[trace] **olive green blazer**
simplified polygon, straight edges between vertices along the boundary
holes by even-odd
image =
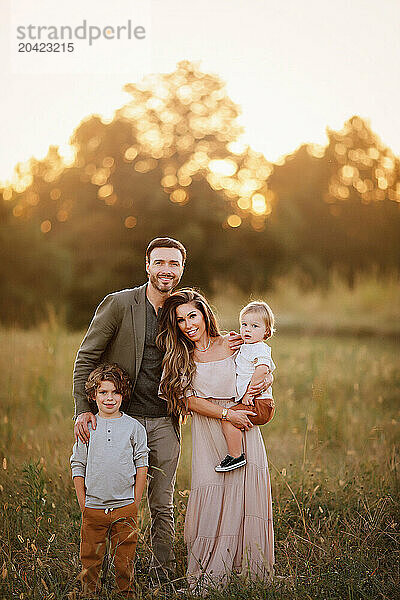
[[[107,295],[97,308],[86,334],[81,344],[76,357],[73,374],[73,393],[75,404],[75,416],[91,410],[86,397],[84,386],[90,372],[99,365],[103,363],[117,363],[128,373],[133,384],[135,384],[143,356],[145,339],[145,312],[146,284],[139,287],[123,290]]]

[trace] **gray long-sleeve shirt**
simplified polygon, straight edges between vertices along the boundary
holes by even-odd
[[[70,461],[72,472],[72,477],[80,476],[85,478],[86,495],[85,506],[89,508],[118,508],[134,502],[134,483],[137,467],[148,466],[148,452],[146,430],[137,420],[123,413],[120,418],[105,419],[95,415],[97,423],[96,430],[91,429],[90,423],[90,439],[87,445],[79,441],[75,443]]]

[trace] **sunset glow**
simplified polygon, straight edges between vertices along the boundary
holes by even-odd
[[[355,114],[371,119],[371,126],[396,153],[400,153],[400,127],[388,108],[400,104],[399,61],[392,59],[399,54],[398,24],[400,20],[400,3],[393,1],[384,2],[377,15],[374,5],[360,0],[350,3],[340,0],[335,4],[311,0],[299,11],[297,2],[286,0],[276,12],[269,3],[256,1],[246,6],[239,1],[231,2],[229,13],[220,5],[206,1],[200,8],[174,0],[168,4],[157,3],[152,36],[153,55],[151,68],[154,73],[172,71],[181,59],[200,60],[202,70],[217,74],[226,81],[228,94],[243,109],[239,121],[245,130],[241,138],[231,144],[231,151],[241,153],[248,143],[270,161],[276,161],[305,142],[313,143],[316,154],[321,153],[326,142],[325,126],[341,129],[345,120]],[[129,79],[115,66],[113,75],[33,77],[12,75],[8,68],[2,76],[2,87],[8,91],[1,101],[0,124],[4,141],[0,157],[0,181],[17,184],[12,173],[16,163],[22,161],[18,185],[20,189],[29,185],[28,176],[24,179],[24,164],[30,156],[44,157],[50,144],[59,145],[59,153],[69,165],[74,159],[74,153],[68,143],[69,136],[84,117],[92,113],[101,114],[104,120],[112,118],[114,111],[130,99],[122,88]],[[203,121],[201,104],[196,101],[196,90],[183,86],[179,90],[179,99],[190,104],[197,117],[194,127],[201,131],[208,125]],[[141,142],[151,148],[156,160],[160,151],[160,141],[155,130],[148,128],[141,135]],[[236,165],[213,161],[209,168],[213,175],[231,177]],[[6,56],[7,22],[7,1],[1,7],[2,49]],[[149,100],[147,108],[159,109],[165,101],[165,89],[156,90],[157,97]],[[140,172],[148,172],[154,164],[150,161],[134,166]],[[125,155],[127,162],[135,159],[137,148],[126,149]],[[248,184],[240,192],[245,198],[255,191],[255,186]],[[162,116],[167,127],[172,124],[171,112],[165,111]],[[182,177],[181,185],[188,185],[189,169]],[[212,126],[222,117],[215,111]],[[183,137],[179,143],[190,145],[191,141]],[[174,27],[179,34],[174,41]],[[199,35],[200,31],[207,31],[207,36]]]

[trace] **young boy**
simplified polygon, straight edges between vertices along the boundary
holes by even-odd
[[[248,388],[259,383],[276,368],[271,356],[271,348],[264,342],[274,334],[274,316],[271,309],[264,301],[250,303],[241,310],[239,318],[240,322],[240,332],[243,342],[235,358],[236,368],[236,402],[251,407],[254,403],[253,397],[248,393]],[[218,472],[224,473],[241,467],[246,464],[245,454],[242,450],[242,432],[226,420],[222,420],[222,427],[228,449],[228,454],[215,469]],[[274,404],[271,387],[258,396],[267,399],[273,411]],[[236,408],[244,408],[240,406]]]
[[[70,461],[77,498],[82,514],[81,540],[80,555],[82,566],[81,579],[85,592],[95,592],[99,585],[99,576],[106,550],[106,538],[110,538],[111,554],[114,558],[117,586],[122,593],[133,593],[133,567],[137,538],[137,512],[145,485],[148,465],[148,455],[147,438],[145,428],[135,419],[126,415],[120,411],[122,400],[129,400],[131,387],[128,375],[116,364],[100,366],[90,373],[85,389],[89,402],[96,405],[98,410],[96,417],[97,426],[95,430],[91,429],[89,442],[85,444],[79,440],[75,443]]]

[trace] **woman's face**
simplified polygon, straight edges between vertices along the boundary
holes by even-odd
[[[176,310],[176,315],[178,326],[185,336],[194,342],[200,341],[207,336],[206,330],[206,326],[203,314],[195,305],[193,302],[192,302],[178,306]]]

